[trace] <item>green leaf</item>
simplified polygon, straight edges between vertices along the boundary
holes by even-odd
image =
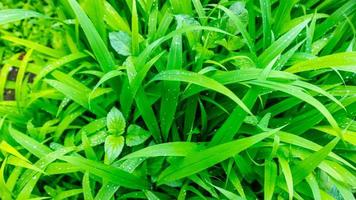
[[[160,184],[176,180],[182,178],[186,177],[199,172],[227,159],[228,158],[233,156],[246,149],[268,137],[276,133],[278,129],[263,133],[253,136],[241,139],[215,146],[204,150],[198,151],[194,151],[188,154],[182,161],[173,163],[173,164],[162,172],[159,177],[158,182]],[[220,152],[226,152],[223,154]]]
[[[123,136],[118,136],[110,135],[108,136],[107,136],[104,144],[105,154],[105,159],[107,164],[111,164],[114,160],[118,158],[118,157],[121,153],[124,146],[125,140]]]
[[[124,133],[126,125],[126,122],[124,117],[122,113],[115,107],[113,107],[107,115],[106,121],[107,127],[109,132],[115,135],[120,135]]]
[[[356,7],[356,2],[352,0],[348,0],[350,1],[344,2],[343,2],[340,7],[340,3],[336,10],[332,13],[332,15],[325,20],[318,26],[317,27],[315,33],[315,38],[319,39],[321,36],[325,35],[326,32],[333,27],[339,22],[345,20],[345,16],[350,16],[355,13]]]
[[[245,2],[237,1],[238,2],[234,2],[229,8],[236,16],[238,16],[243,25],[246,26],[248,22],[248,11],[245,7]],[[234,20],[233,19],[229,19],[228,21],[228,25],[229,27],[233,27],[233,29],[236,29],[232,32],[234,33],[239,33],[240,31],[239,27],[234,24]]]
[[[139,126],[137,125],[132,124],[128,126],[126,140],[126,145],[130,147],[133,146],[135,146],[141,144],[147,140],[151,135],[151,133],[145,130]]]
[[[109,35],[110,43],[114,50],[119,54],[125,56],[130,56],[131,54],[131,37],[128,33],[121,31],[117,31],[119,32],[110,32]]]

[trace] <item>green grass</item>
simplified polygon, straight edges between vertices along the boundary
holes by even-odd
[[[234,199],[320,199],[353,200],[356,193],[356,13],[356,0],[237,0],[233,1],[183,0],[156,1],[150,0],[49,0],[27,1],[3,0],[0,6],[0,199],[74,199],[97,200],[126,199]]]

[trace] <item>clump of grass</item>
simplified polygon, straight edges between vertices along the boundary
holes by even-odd
[[[356,4],[355,0],[305,1],[284,0],[279,1],[263,0],[209,1],[191,0],[150,1],[74,0],[20,2],[7,0],[0,4],[0,58],[1,62],[0,77],[0,198],[6,199],[149,199],[354,199],[356,184],[355,150],[356,138],[355,108],[356,104],[355,68],[356,64],[355,40]]]

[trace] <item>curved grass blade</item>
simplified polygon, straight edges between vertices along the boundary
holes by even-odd
[[[239,17],[235,15],[232,11],[221,5],[216,5],[215,3],[216,8],[218,8],[224,11],[234,22],[236,26],[237,26],[249,48],[251,53],[255,54],[255,48],[253,43],[251,37],[245,28],[242,22],[239,18]]]
[[[342,108],[345,109],[344,105],[332,95],[328,92],[319,87],[318,86],[307,82],[297,80],[299,81],[293,81],[293,85],[297,85],[296,86],[305,88],[311,90],[320,94],[323,95],[328,98],[334,102]]]
[[[0,11],[0,25],[3,25],[9,23],[18,21],[29,18],[35,17],[39,18],[40,17],[45,17],[45,16],[37,12],[29,10],[19,9],[5,9]]]
[[[12,42],[16,44],[26,46],[24,47],[32,48],[32,49],[41,53],[52,57],[57,58],[64,56],[66,53],[63,51],[47,47],[32,41],[15,37],[13,36],[5,35],[1,37],[3,39]]]
[[[309,174],[306,178],[306,182],[307,182],[311,189],[313,194],[313,198],[316,200],[321,200],[321,196],[320,191],[317,180],[316,179],[314,175],[313,174]]]
[[[282,27],[286,25],[291,19],[291,12],[293,7],[296,3],[296,0],[286,0],[284,1],[280,1],[278,7],[275,12],[274,17],[276,19],[273,25],[274,30],[277,36],[278,35],[282,32],[281,31]]]
[[[342,130],[343,139],[347,142],[348,142],[353,145],[356,145],[356,132],[351,130]],[[332,127],[328,126],[316,126],[318,127],[314,127],[313,129],[326,133],[333,136],[338,136],[338,132],[333,129]]]
[[[51,150],[46,146],[42,144],[41,144],[34,139],[27,135],[26,135],[11,127],[9,127],[9,132],[15,141],[25,148],[34,155],[39,158],[43,157],[51,152]]]
[[[143,191],[148,200],[160,200],[153,192],[148,190],[145,190]]]
[[[198,148],[198,146],[196,143],[186,142],[170,142],[172,143],[167,143],[159,144],[147,147],[129,154],[121,159],[122,160],[130,159],[134,158],[147,157],[147,158],[151,157],[166,156],[164,157],[177,156],[185,156],[187,155],[194,150]]]
[[[131,39],[132,45],[131,43],[132,49],[132,55],[137,56],[140,50],[139,47],[139,30],[138,17],[136,5],[136,0],[132,0],[132,4],[131,15],[132,13],[131,20],[131,26],[132,30],[131,34],[132,40]]]
[[[265,162],[264,179],[264,199],[267,200],[271,200],[273,196],[274,193],[277,175],[277,166],[274,160],[268,160]]]
[[[121,17],[111,5],[106,0],[104,3],[104,8],[105,10],[104,15],[104,19],[106,22],[112,29],[126,31],[124,32],[130,33],[131,31],[129,26],[123,17]]]
[[[338,124],[327,108],[321,103],[313,97],[303,92],[300,88],[290,85],[275,82],[266,80],[256,80],[254,81],[248,81],[251,83],[258,86],[270,88],[274,90],[278,90],[296,97],[302,100],[316,108],[320,113],[324,115],[324,116],[328,121],[336,130],[340,130]]]
[[[94,199],[92,195],[92,191],[90,185],[90,176],[88,172],[85,172],[84,176],[83,177],[82,183],[83,187],[83,190],[84,200],[92,200]]]
[[[215,188],[227,198],[227,199],[232,200],[241,200],[245,199],[241,197],[232,192],[225,189],[211,184],[211,185]]]
[[[242,109],[241,107],[236,107],[233,111],[218,130],[209,144],[209,146],[212,146],[220,144],[231,141],[236,134],[243,123],[247,115]],[[252,88],[248,90],[248,92],[244,95],[243,102],[249,107],[247,108],[252,108],[258,98],[259,92],[256,88]]]
[[[19,68],[16,79],[15,86],[15,97],[19,110],[22,111],[22,107],[24,106],[25,102],[25,97],[26,93],[23,86],[24,85],[23,81],[25,77],[25,72],[26,74],[27,67],[32,55],[33,49],[30,49],[26,54],[23,59],[19,67]]]
[[[306,20],[295,27],[282,36],[268,47],[259,57],[258,60],[260,65],[259,68],[263,68],[286,49],[294,40],[298,35],[306,26],[310,20]]]
[[[262,18],[262,22],[263,26],[262,25],[263,33],[263,46],[265,50],[270,45],[272,41],[271,24],[271,4],[270,0],[259,0],[261,9]]]
[[[292,73],[297,73],[307,71],[322,69],[331,68],[335,68],[339,70],[351,71],[352,72],[356,73],[356,52],[345,52],[341,53],[338,53],[321,57],[297,63],[284,71]]]
[[[299,147],[300,147],[314,151],[317,151],[321,149],[323,147],[322,146],[309,140],[297,135],[291,133],[283,132],[285,131],[280,131],[279,134],[279,136],[282,142],[298,146]],[[329,157],[334,159],[337,160],[350,168],[354,170],[356,170],[356,167],[354,166],[343,158],[336,154],[332,152],[329,155]]]
[[[19,152],[13,147],[4,140],[2,140],[0,144],[0,150],[1,150],[8,153],[13,155],[20,159],[24,160],[25,161],[29,162],[27,158],[26,158]]]
[[[56,200],[68,199],[69,198],[73,196],[75,196],[82,193],[84,191],[81,189],[70,189],[72,190],[63,191],[59,192],[54,198]]]
[[[127,172],[115,167],[103,164],[102,163],[86,159],[81,157],[73,156],[62,156],[60,159],[69,163],[75,166],[77,166],[81,168],[90,172],[91,173],[111,182],[124,187],[134,189],[146,189],[148,186],[147,182],[141,178],[135,176]]]
[[[184,27],[177,29],[176,30],[169,33],[153,42],[144,49],[139,55],[137,60],[138,60],[137,66],[143,66],[144,64],[147,60],[152,52],[164,42],[179,34],[183,34],[187,32],[194,31],[205,30],[220,33],[233,37],[234,35],[222,30],[218,28],[207,26],[184,26]]]
[[[228,97],[232,100],[238,105],[247,113],[253,116],[252,112],[251,112],[245,104],[230,90],[220,83],[210,78],[200,74],[188,71],[178,70],[168,70],[160,73],[155,76],[151,81],[159,80],[180,81],[191,83],[210,89],[222,94]]]
[[[281,167],[282,172],[285,178],[286,183],[287,185],[289,197],[289,200],[293,200],[293,195],[294,191],[293,184],[293,179],[291,170],[287,160],[283,157],[282,156],[278,156],[278,160]]]
[[[160,119],[163,138],[165,142],[168,138],[169,131],[172,125],[176,112],[178,103],[178,99],[180,91],[180,82],[163,82],[163,91],[161,99],[160,115]],[[183,57],[182,56],[182,35],[177,35],[173,37],[167,61],[167,70],[180,69],[182,68]]]
[[[62,66],[72,62],[75,61],[88,57],[88,55],[83,53],[73,53],[58,59],[55,61],[47,65],[43,68],[42,68],[38,74],[36,74],[36,77],[34,81],[34,85],[35,85],[43,78],[48,74]]]
[[[68,0],[69,3],[74,12],[77,17],[80,24],[84,32],[93,51],[95,56],[99,63],[103,71],[106,72],[113,70],[115,66],[115,63],[113,59],[104,42],[99,34],[95,28],[93,24],[80,6],[76,0]]]
[[[123,72],[116,70],[114,70],[104,74],[97,83],[92,90],[88,96],[88,103],[90,106],[90,102],[94,93],[99,86],[109,80],[115,77],[117,77],[123,75]]]
[[[274,134],[280,130],[276,129],[271,131],[252,136],[215,146],[204,150],[198,151],[194,151],[190,153],[180,162],[174,163],[166,169],[161,173],[158,179],[158,184],[166,183],[172,181],[186,177],[197,173],[225,160],[230,157],[235,155],[268,137]]]
[[[122,97],[125,99],[121,99],[122,104],[125,105],[126,109],[130,109],[134,98],[135,97],[137,92],[142,85],[142,83],[144,79],[149,71],[154,65],[161,57],[164,53],[167,53],[164,51],[154,57],[145,64],[143,68],[141,68],[130,82],[130,87],[126,89],[124,86],[122,93]]]
[[[82,5],[85,11],[95,27],[98,32],[103,40],[105,41],[103,42],[107,42],[106,33],[106,24],[105,24],[103,19],[104,17],[104,3],[107,1],[101,0],[87,0],[83,2]]]
[[[355,13],[356,7],[356,1],[350,0],[349,0],[345,3],[339,8],[329,17],[318,26],[316,27],[315,34],[315,38],[318,39],[322,37],[325,33],[339,22],[342,21],[344,21],[346,16],[349,16]]]
[[[90,94],[91,90],[81,83],[72,77],[59,71],[55,71],[51,74],[58,80],[54,80],[46,79],[45,81],[54,88],[61,92],[62,93],[66,96],[85,108],[89,109],[88,98],[89,93]],[[91,105],[92,111],[96,114],[100,116],[104,116],[106,115],[106,111],[101,107],[96,104],[97,103],[92,102]]]
[[[27,199],[29,198],[33,190],[42,174],[31,170],[26,170],[17,182],[18,186],[18,194],[17,198],[18,200]],[[51,163],[53,162],[61,156],[62,156],[73,151],[75,149],[72,147],[65,147],[59,149],[55,151],[52,151],[39,159],[35,164],[35,166],[36,166],[43,170]]]
[[[34,171],[35,171],[42,173],[46,173],[43,170],[39,168],[34,165],[33,165],[28,161],[26,161],[17,157],[13,156],[9,156],[7,160],[7,163],[10,165],[18,166],[24,168],[30,169]]]
[[[296,185],[306,178],[328,155],[336,145],[339,142],[340,138],[335,138],[324,147],[318,151],[314,153],[309,156],[292,168],[293,181],[294,185]]]
[[[7,158],[6,158],[3,160],[2,161],[0,169],[0,196],[5,200],[12,200],[11,192],[8,188],[5,182],[4,176],[4,172],[6,165]]]

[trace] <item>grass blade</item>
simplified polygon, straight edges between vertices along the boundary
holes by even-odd
[[[66,53],[60,50],[58,50],[44,46],[35,42],[33,42],[29,40],[19,38],[7,35],[5,35],[1,37],[3,39],[14,43],[20,45],[27,47],[44,54],[52,57],[57,58],[64,56]]]
[[[281,156],[278,157],[278,158],[281,168],[283,175],[284,175],[288,190],[289,198],[289,200],[293,200],[293,195],[294,191],[293,184],[293,179],[291,170],[287,160]]]
[[[175,116],[178,103],[178,98],[180,90],[180,82],[164,82],[163,89],[164,91],[161,98],[160,119],[162,132],[163,136],[163,140],[166,141],[167,140],[169,131],[173,122]],[[183,61],[182,52],[182,35],[178,35],[173,37],[170,50],[168,57],[167,70],[180,69],[182,68],[182,59]]]
[[[83,177],[83,183],[82,181],[83,189],[84,200],[92,200],[94,199],[92,195],[92,191],[90,185],[90,177],[88,172],[86,172]]]
[[[235,155],[244,150],[259,142],[264,139],[276,133],[279,130],[274,130],[267,132],[263,133],[253,136],[241,139],[215,146],[201,151],[193,152],[189,154],[180,162],[174,163],[169,167],[162,172],[159,177],[158,182],[160,184],[176,180],[181,178],[186,177],[201,171],[227,159],[228,158]],[[227,152],[223,154],[220,152]]]
[[[268,160],[265,162],[264,181],[264,199],[268,200],[272,199],[274,192],[274,188],[276,183],[277,171],[277,167],[276,163],[272,160]]]
[[[115,63],[105,44],[100,35],[95,28],[93,24],[80,6],[77,2],[76,0],[68,0],[69,3],[74,12],[77,17],[80,24],[85,34],[98,62],[99,62],[100,66],[104,72],[107,72],[113,70],[115,66]]]
[[[259,57],[258,60],[260,64],[260,68],[262,68],[268,65],[271,61],[285,50],[293,41],[298,35],[306,26],[308,24],[309,20],[308,20],[301,23],[292,29],[282,36],[268,47]]]
[[[230,90],[218,82],[203,75],[196,73],[187,71],[179,70],[168,70],[163,72],[162,72],[155,76],[152,80],[152,81],[159,80],[180,81],[191,83],[210,89],[220,93],[228,97],[241,107],[244,111],[251,115],[253,115],[251,112],[243,102]]]
[[[308,157],[306,158],[297,165],[292,168],[293,180],[294,185],[296,185],[302,181],[304,179],[319,165],[321,161],[323,161],[328,154],[329,154],[339,141],[340,138],[335,138],[324,147],[318,151],[312,154]]]
[[[322,69],[329,68],[336,68],[340,70],[344,70],[349,71],[356,73],[355,67],[356,65],[356,52],[346,52],[342,53],[339,53],[331,55],[321,57],[297,63],[284,71],[292,73],[297,73],[307,71]]]
[[[136,151],[122,158],[121,160],[131,159],[134,158],[147,157],[168,156],[185,156],[198,147],[198,145],[194,143],[186,142],[171,142],[173,143],[169,143],[159,144],[147,147],[138,151]]]
[[[77,166],[92,173],[109,181],[118,185],[129,188],[136,189],[146,189],[148,186],[145,180],[142,180],[142,178],[137,177],[127,172],[115,167],[107,165],[94,161],[89,160],[81,157],[69,156],[64,156],[60,158],[60,159],[69,163],[75,166]]]
[[[260,4],[262,16],[262,21],[263,27],[262,25],[263,31],[263,43],[264,49],[265,49],[270,46],[270,45],[272,41],[271,22],[271,4],[270,0],[259,0]]]
[[[3,25],[9,23],[14,22],[25,19],[35,17],[43,17],[45,16],[35,11],[20,9],[5,9],[0,11],[0,25]]]

